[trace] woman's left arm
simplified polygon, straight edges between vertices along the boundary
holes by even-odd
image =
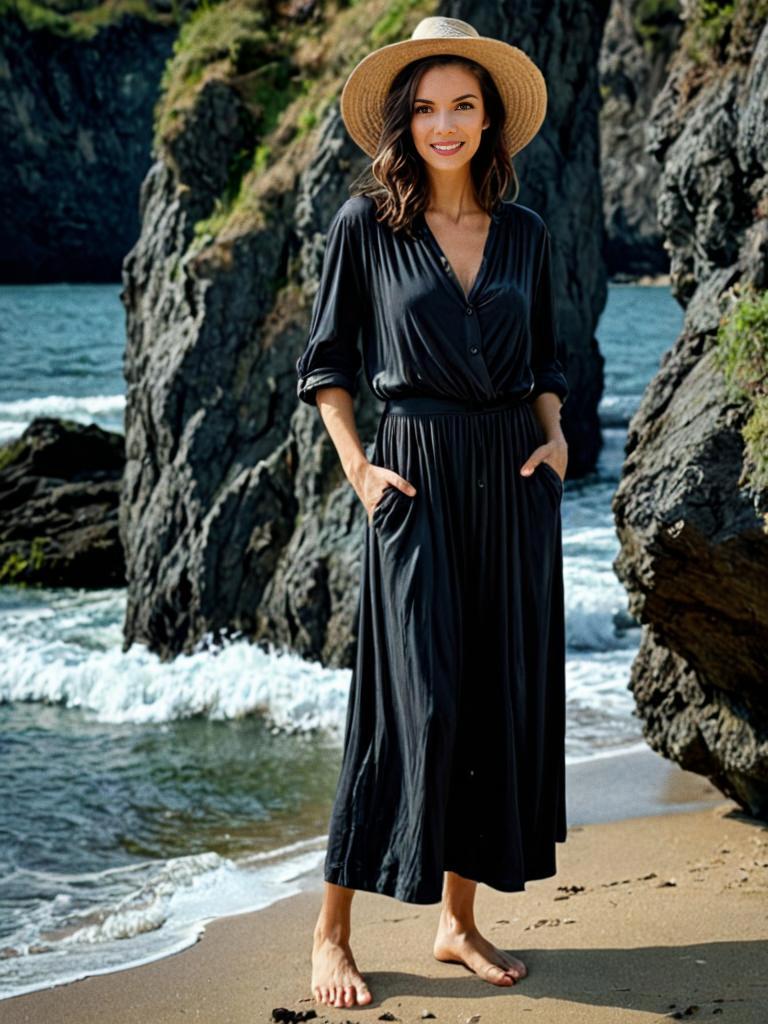
[[[541,460],[547,461],[564,480],[568,458],[568,446],[561,427],[560,411],[569,394],[569,387],[564,371],[557,325],[552,266],[551,235],[545,225],[538,251],[530,324],[531,336],[531,364],[534,380],[532,407],[542,426],[546,442],[534,450],[521,468],[522,475],[530,475]]]

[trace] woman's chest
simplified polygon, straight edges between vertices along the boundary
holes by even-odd
[[[442,264],[452,272],[465,296],[469,296],[478,278],[492,240],[494,223],[486,214],[485,220],[478,220],[471,226],[449,224],[425,214],[424,221],[429,231],[428,238]]]
[[[462,331],[468,319],[477,318],[484,324],[496,328],[505,324],[515,332],[528,320],[532,296],[530,262],[505,246],[502,239],[490,252],[476,252],[466,261],[451,246],[447,252],[437,247],[433,238],[419,238],[410,243],[393,244],[385,237],[382,244],[375,247],[369,269],[369,294],[377,322],[386,328],[398,330],[405,328],[431,326],[448,335],[455,331]]]

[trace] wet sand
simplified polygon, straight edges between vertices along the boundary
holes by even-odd
[[[768,1011],[768,823],[752,820],[708,783],[646,750],[570,766],[568,773],[569,836],[558,848],[558,874],[529,884],[525,892],[506,894],[479,885],[475,909],[478,925],[491,941],[526,961],[529,976],[507,989],[493,986],[459,964],[440,964],[430,953],[441,906],[408,905],[385,896],[358,891],[354,898],[352,948],[375,998],[368,1007],[334,1008],[315,1003],[310,988],[311,934],[320,903],[322,880],[320,871],[304,879],[304,890],[263,910],[213,921],[193,947],[152,963],[0,1001],[0,1020],[8,1024],[113,1024],[204,1021],[213,1024],[257,1024],[271,1020],[273,1007],[316,1012],[318,1022],[420,1021],[428,1010],[437,1022],[489,1024],[539,1020],[548,1024],[616,1024],[673,1020],[714,1020],[736,1024],[767,1024]]]

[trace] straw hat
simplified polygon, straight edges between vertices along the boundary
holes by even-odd
[[[544,119],[547,105],[547,92],[544,77],[532,60],[519,48],[494,38],[480,36],[474,27],[462,20],[439,16],[421,19],[409,39],[384,46],[368,54],[351,72],[342,91],[340,103],[341,114],[350,136],[371,158],[376,154],[383,124],[382,112],[385,99],[396,74],[413,60],[438,54],[453,54],[473,59],[485,67],[492,76],[504,104],[506,115],[503,131],[511,156],[523,148],[537,133]]]

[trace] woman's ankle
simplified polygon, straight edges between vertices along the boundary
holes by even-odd
[[[448,908],[443,905],[440,916],[439,927],[457,934],[465,934],[470,933],[476,930],[476,924],[473,912],[464,910],[458,911]]]
[[[349,922],[342,920],[325,919],[321,915],[316,924],[314,930],[314,940],[318,942],[326,940],[330,941],[336,944],[345,944],[349,942],[351,931],[351,926]]]

